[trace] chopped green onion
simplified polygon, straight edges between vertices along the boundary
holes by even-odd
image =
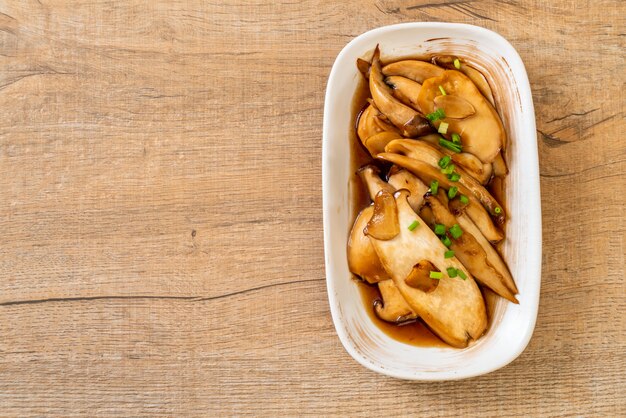
[[[452,250],[449,250],[444,252],[444,258],[449,259],[447,258],[452,258],[455,254],[456,253]]]
[[[448,190],[448,197],[451,199],[455,197],[458,191],[458,189],[455,185]]]
[[[439,167],[443,169],[447,167],[449,164],[451,160],[451,157],[446,155],[447,156],[442,157],[438,162]]]
[[[441,122],[438,128],[438,133],[442,134],[446,134],[448,129],[449,124],[445,122]]]
[[[503,210],[499,207],[496,207],[494,210],[494,211],[496,214],[500,214],[502,211]]]
[[[445,235],[445,231],[446,231],[445,225],[441,224],[436,224],[434,230],[435,234],[439,236]]]
[[[454,62],[454,66],[456,69],[460,69],[461,67],[461,63],[459,59],[457,58],[455,58],[453,64]]]
[[[447,247],[449,247],[451,245],[451,241],[449,237],[447,236],[443,236],[441,239],[442,243]]]
[[[464,204],[468,204],[469,202],[469,198],[467,196],[463,195],[460,196],[460,201]]]
[[[458,153],[462,151],[461,145],[457,144],[454,143],[443,138],[439,138],[439,145],[450,150],[455,152]]]
[[[427,114],[426,117],[430,122],[433,122],[440,119],[444,119],[446,117],[445,114],[444,110],[440,108],[431,113]]]
[[[433,195],[437,195],[438,191],[438,188],[439,184],[437,180],[433,180],[430,185],[431,192]]]
[[[452,142],[456,144],[461,144],[461,139],[460,135],[456,133],[452,133],[451,138],[452,138]]]
[[[443,273],[441,272],[434,271],[430,271],[429,277],[432,279],[436,279],[438,280],[442,278],[443,278]]]
[[[449,230],[450,233],[454,239],[458,239],[463,233],[462,229],[461,228],[458,224],[454,224]]]
[[[445,96],[446,95],[446,91],[444,89],[440,84],[438,87],[440,91],[442,94],[443,95]]]
[[[455,165],[454,164],[450,164],[441,170],[441,173],[448,175],[453,173],[455,169]]]
[[[448,269],[447,267],[447,272],[449,277],[452,278],[456,277],[458,272],[458,270],[457,269],[453,267],[449,267]]]
[[[408,227],[409,230],[412,231],[416,229],[419,224],[420,223],[416,220],[412,222]]]
[[[449,180],[455,182],[459,181],[460,177],[460,175],[458,173],[454,172],[452,174],[448,175]]]
[[[458,275],[461,279],[465,280],[467,279],[467,275],[460,269],[457,269],[457,273]]]

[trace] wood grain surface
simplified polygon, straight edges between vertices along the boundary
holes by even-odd
[[[0,416],[331,416],[626,416],[626,342],[624,264],[626,147],[624,113],[626,3],[619,1],[334,1],[209,1],[0,0]],[[543,278],[540,310],[534,337],[525,352],[510,365],[492,374],[464,381],[426,384],[399,381],[372,373],[356,363],[342,348],[331,321],[325,285],[321,200],[321,133],[324,90],[331,65],[344,44],[360,33],[382,25],[413,21],[452,21],[480,25],[501,33],[520,53],[529,73],[537,115],[544,231]]]

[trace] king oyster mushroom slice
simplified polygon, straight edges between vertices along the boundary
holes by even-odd
[[[354,223],[349,237],[347,249],[349,271],[371,284],[390,279],[373,248],[370,239],[362,232],[371,218],[374,210],[373,206],[368,206],[361,211],[357,217]]]
[[[371,200],[374,201],[376,196],[380,190],[386,190],[391,193],[395,191],[394,187],[384,181],[380,177],[380,170],[375,166],[369,163],[368,165],[361,167],[357,172],[363,183],[366,187]]]
[[[407,78],[399,76],[390,76],[385,78],[385,83],[391,87],[393,96],[406,105],[418,111],[419,111],[417,100],[421,88],[421,84]]]
[[[505,278],[494,267],[489,261],[488,256],[476,237],[471,232],[466,230],[461,227],[464,233],[458,238],[451,237],[451,242],[450,249],[454,251],[456,257],[470,272],[477,281],[490,288],[499,295],[512,302],[518,303]],[[457,223],[457,219],[439,199],[438,197],[431,195],[425,196],[426,204],[431,207],[435,221],[439,224],[443,224],[447,230]],[[438,194],[444,194],[441,189]],[[478,234],[482,236],[479,231]]]
[[[435,99],[442,94],[441,88],[449,95],[458,96],[470,103],[476,111],[473,115],[460,119],[456,119],[447,117],[433,122],[437,130],[442,122],[448,123],[447,138],[453,133],[461,134],[463,150],[475,155],[484,163],[491,163],[497,156],[505,141],[505,134],[503,126],[498,114],[488,101],[484,98],[478,89],[470,79],[461,72],[447,69],[441,76],[427,79],[422,85],[418,99],[419,107],[425,113],[430,113],[436,110]]]
[[[491,105],[495,106],[495,101],[491,89],[485,76],[481,72],[464,62],[460,61],[462,67],[457,70],[463,72],[477,87],[483,95],[489,101]],[[448,69],[455,69],[454,60],[459,58],[451,56],[434,56],[432,59],[433,63],[441,67]]]
[[[395,132],[384,131],[373,135],[363,141],[363,144],[370,154],[375,157],[379,153],[384,152],[386,145],[393,140],[402,138],[401,135]]]
[[[403,169],[398,169],[396,165],[395,168],[390,173],[388,181],[388,184],[392,186],[397,190],[404,189],[408,190],[410,194],[408,198],[408,202],[415,212],[418,214],[424,200],[424,196],[428,191],[430,187],[425,184],[416,176],[407,170]]]
[[[452,346],[462,348],[467,346],[470,340],[475,340],[483,334],[487,325],[487,316],[483,298],[479,289],[472,277],[462,264],[454,257],[445,260],[444,253],[447,249],[410,206],[407,200],[408,191],[402,190],[395,193],[393,198],[395,204],[388,199],[383,200],[385,205],[394,205],[401,227],[399,233],[391,239],[381,240],[370,236],[371,242],[385,269],[390,275],[402,295],[411,308],[439,337]],[[425,260],[433,264],[437,270],[445,273],[448,267],[462,270],[466,274],[467,279],[443,277],[434,291],[428,292],[409,286],[404,280],[411,275],[415,266]],[[421,224],[412,231],[406,227],[415,221]],[[382,216],[390,210],[380,207]]]
[[[368,138],[376,134],[387,131],[392,132],[398,132],[396,127],[382,120],[382,115],[374,105],[370,103],[361,113],[359,116],[357,126],[357,134],[362,143]]]
[[[432,166],[433,168],[438,169],[438,163],[444,155],[425,141],[406,139],[396,139],[389,142],[385,148],[385,152],[398,154],[422,161]],[[498,224],[503,224],[505,216],[502,208],[493,196],[484,188],[480,182],[475,179],[467,172],[460,167],[455,166],[455,170],[460,176],[458,183],[453,184],[459,188],[459,184],[466,188],[472,193],[489,212],[493,216],[497,219]],[[496,208],[499,208],[499,213],[496,213]]]
[[[427,120],[422,117],[418,112],[402,103],[393,97],[390,87],[385,84],[381,70],[380,57],[380,51],[377,45],[372,61],[369,80],[369,85],[372,96],[377,108],[397,127],[398,127],[403,135],[413,137],[425,134],[431,130],[430,126]]]
[[[374,310],[377,316],[384,321],[399,324],[405,323],[416,320],[417,316],[412,310],[392,280],[390,279],[378,282],[378,287],[382,297],[382,301],[379,300],[374,303]]]
[[[411,158],[398,154],[385,152],[377,155],[377,158],[386,161],[399,165],[407,169],[421,179],[424,183],[429,184],[434,180],[438,181],[440,187],[447,189],[455,185],[461,194],[465,194],[469,198],[469,203],[466,208],[466,212],[475,223],[486,238],[491,242],[496,243],[503,239],[503,234],[501,230],[495,226],[491,218],[479,200],[464,186],[456,182],[451,182],[446,176],[442,174],[438,168],[436,169],[429,164],[422,161]]]
[[[491,178],[493,172],[491,163],[484,163],[472,154],[464,152],[462,153],[455,153],[446,148],[439,146],[439,139],[442,137],[438,134],[431,134],[429,135],[422,136],[417,139],[430,143],[432,145],[442,153],[451,157],[453,162],[462,166],[468,171],[468,173],[482,184],[487,184]]]
[[[483,235],[473,221],[464,213],[459,213],[457,217],[458,222],[462,229],[472,235],[482,248],[486,255],[488,264],[492,266],[503,279],[503,282],[513,295],[519,293],[513,278],[506,264],[502,259],[500,255]]]
[[[423,83],[426,79],[439,76],[445,71],[442,68],[424,61],[414,60],[402,60],[387,65],[381,70],[385,76],[401,76],[412,80],[418,83]]]

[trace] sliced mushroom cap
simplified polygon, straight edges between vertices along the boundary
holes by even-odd
[[[434,98],[435,109],[443,109],[446,118],[459,119],[463,119],[467,117],[472,116],[476,113],[474,106],[467,100],[460,96],[449,94],[441,95]]]
[[[436,170],[438,170],[438,163],[443,156],[443,154],[426,142],[418,140],[404,139],[397,139],[389,142],[385,149],[386,153],[394,153],[425,162],[430,165]],[[453,186],[463,187],[468,191],[472,193],[497,221],[499,225],[504,223],[505,214],[501,206],[485,187],[466,171],[459,167],[455,167],[455,171],[460,175],[459,181]]]
[[[462,138],[463,150],[475,155],[484,163],[491,163],[496,157],[504,143],[505,137],[504,129],[499,116],[468,77],[459,71],[447,70],[440,76],[427,79],[423,84],[418,99],[420,109],[425,113],[432,113],[436,108],[435,97],[442,95],[441,88],[448,94],[463,98],[473,106],[476,113],[463,119],[446,118],[432,123],[438,128],[443,121],[449,124],[447,131],[449,136],[453,133],[459,133]]]
[[[348,242],[347,250],[349,271],[370,283],[376,283],[381,281],[390,279],[373,248],[369,238],[363,234],[363,230],[373,213],[373,206],[368,206],[359,213],[353,225]]]
[[[430,272],[435,271],[439,271],[429,260],[422,260],[415,265],[409,274],[404,280],[407,285],[411,287],[427,293],[434,291],[437,287],[439,283],[439,279],[434,279],[430,278]]]
[[[454,252],[457,259],[466,267],[476,280],[488,287],[501,296],[514,303],[519,303],[507,285],[506,280],[490,263],[486,253],[474,235],[468,231],[463,229],[463,234],[457,238],[452,237],[450,247]],[[435,219],[437,223],[442,224],[448,229],[458,223],[457,219],[437,197],[430,195],[425,197],[426,203],[431,207]]]
[[[422,117],[418,112],[402,103],[393,97],[390,87],[385,84],[381,69],[380,58],[380,52],[377,46],[374,54],[370,71],[369,85],[372,96],[377,108],[399,129],[403,135],[412,137],[422,135],[426,133],[431,129],[427,120]]]
[[[428,78],[440,76],[444,70],[437,66],[423,61],[415,60],[402,60],[387,65],[381,70],[385,76],[401,76],[412,80],[422,84]]]
[[[424,221],[411,208],[407,201],[408,191],[398,191],[394,196],[400,225],[409,225],[416,221],[422,224],[412,231],[405,227],[401,228],[399,234],[389,240],[371,239],[372,244],[382,263],[412,310],[443,340],[454,347],[466,347],[470,340],[475,340],[483,334],[487,325],[486,309],[480,290],[467,270],[456,258],[444,259],[446,248],[432,231],[424,225]],[[428,293],[410,286],[404,280],[410,275],[414,266],[422,260],[428,260],[439,270],[443,272],[449,267],[462,270],[467,276],[466,280],[442,278],[436,289]]]
[[[390,76],[385,78],[385,83],[391,87],[393,96],[399,100],[404,104],[418,111],[419,111],[417,101],[421,87],[421,84],[407,78],[399,76]]]
[[[417,315],[413,312],[391,279],[387,280],[379,281],[378,286],[383,301],[376,301],[374,305],[374,309],[377,316],[384,321],[399,324],[406,323],[417,319]]]
[[[495,243],[500,241],[503,237],[502,231],[495,226],[491,218],[479,200],[465,187],[457,182],[453,183],[437,169],[425,162],[394,153],[382,153],[377,155],[377,158],[386,161],[399,165],[407,169],[421,179],[424,183],[429,184],[434,180],[438,181],[440,187],[448,189],[453,186],[457,187],[460,193],[464,194],[468,197],[469,201],[466,211],[479,228],[486,238]]]
[[[392,239],[399,234],[400,230],[396,205],[395,200],[391,193],[385,190],[381,190],[377,194],[374,200],[374,210],[371,218],[363,231],[365,235],[378,240],[388,240]]]
[[[463,61],[462,59],[452,56],[434,56],[432,60],[434,64],[447,69],[455,69],[454,60],[459,59],[460,67],[459,71],[463,72],[468,78],[470,78],[490,104],[495,106],[495,103],[491,89],[486,78],[482,73]]]

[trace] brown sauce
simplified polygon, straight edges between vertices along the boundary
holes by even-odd
[[[358,118],[367,105],[367,100],[371,97],[367,81],[362,76],[353,97],[351,113],[352,121],[349,137],[351,153],[351,173],[349,189],[351,208],[351,216],[350,229],[360,211],[370,203],[370,198],[366,188],[357,174],[359,168],[368,164],[381,164],[373,159],[358,138],[357,131]],[[420,320],[402,325],[398,325],[386,322],[377,317],[374,311],[374,301],[382,299],[377,285],[370,285],[354,275],[353,280],[359,288],[362,300],[370,318],[375,325],[387,335],[400,342],[416,346],[443,347],[449,346],[440,339]],[[494,177],[487,187],[488,190],[506,211],[505,199],[505,179]],[[481,290],[485,302],[489,324],[486,332],[488,332],[499,296],[489,289],[484,287],[477,283]],[[401,59],[416,59],[430,62],[430,57],[422,56],[415,57],[405,57]],[[500,227],[505,230],[506,223]],[[499,245],[495,249],[500,253]]]

